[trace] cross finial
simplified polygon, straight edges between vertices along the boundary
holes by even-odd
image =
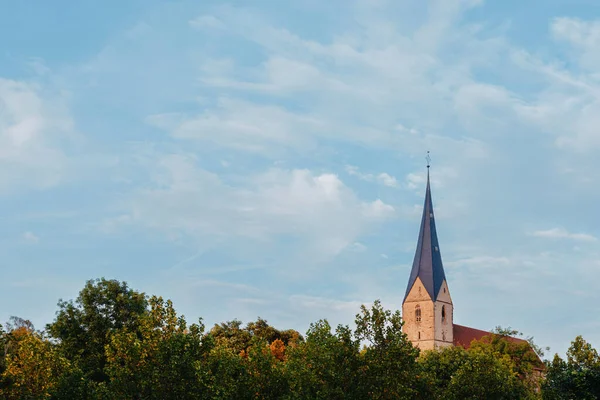
[[[426,162],[427,160],[427,167],[429,170],[430,166],[431,159],[429,153],[430,155],[430,151],[427,151]]]

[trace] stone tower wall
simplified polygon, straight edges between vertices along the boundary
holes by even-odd
[[[440,347],[454,344],[453,343],[453,306],[449,291],[446,282],[444,281],[440,289],[435,306],[435,334],[436,346]],[[444,307],[446,316],[445,320],[442,319],[442,307]]]
[[[408,338],[414,345],[422,350],[428,350],[453,344],[453,310],[452,301],[445,281],[438,296],[438,300],[434,303],[418,277],[402,306],[402,314],[404,323],[403,332],[407,334]],[[415,310],[417,305],[420,307],[421,313],[420,321],[417,321]],[[446,318],[444,322],[442,320],[442,306],[445,306]]]

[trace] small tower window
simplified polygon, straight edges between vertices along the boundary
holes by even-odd
[[[445,341],[446,341],[446,337],[445,332],[444,330],[442,333],[442,340]]]
[[[421,334],[419,330],[418,335],[418,340],[422,339],[421,338]]]
[[[446,314],[445,307],[443,304],[441,311],[442,322],[445,323],[446,321]]]
[[[420,305],[416,305],[415,310],[415,318],[416,322],[421,322],[421,310]]]

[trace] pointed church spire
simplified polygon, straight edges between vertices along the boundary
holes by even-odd
[[[416,251],[405,297],[405,300],[417,278],[419,278],[433,301],[436,301],[440,289],[445,278],[436,230],[429,178],[430,160],[428,151],[427,160],[427,182],[425,199],[421,224]]]

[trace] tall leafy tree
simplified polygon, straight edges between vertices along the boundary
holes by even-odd
[[[214,347],[210,352],[202,368],[202,375],[206,385],[208,395],[204,398],[217,399],[264,399],[285,398],[289,390],[289,384],[284,375],[283,361],[286,357],[288,349],[282,339],[282,332],[291,332],[290,337],[299,337],[296,331],[279,331],[269,325],[263,320],[259,319],[256,323],[249,323],[245,328],[241,328],[241,322],[236,320],[215,326],[206,338],[214,342]],[[295,342],[287,340],[291,347]]]
[[[178,316],[170,300],[165,301],[159,297],[154,296],[149,299],[150,311],[139,318],[138,326],[120,329],[111,334],[109,343],[106,347],[107,362],[105,370],[110,380],[109,388],[112,394],[118,398],[143,399],[188,399],[203,398],[204,392],[199,366],[202,362],[209,347],[203,339],[203,327],[201,323],[188,325],[183,316]]]
[[[504,399],[509,400],[526,399],[535,396],[526,389],[522,382],[519,378],[509,357],[505,356],[499,357],[493,353],[484,351],[467,351],[468,355],[467,362],[462,365],[452,377],[448,390],[448,398],[458,400],[475,399]]]
[[[318,400],[333,399],[360,399],[362,395],[360,381],[360,373],[363,369],[363,365],[359,355],[360,342],[353,337],[353,332],[346,326],[338,326],[334,334],[327,320],[322,320],[311,325],[306,336],[306,341],[295,346],[287,347],[287,360],[285,364],[285,372],[291,388],[289,399],[313,399]]]
[[[285,378],[281,362],[274,355],[267,341],[256,336],[248,350],[247,357],[243,358],[248,375],[248,387],[247,389],[254,399],[261,399],[265,400],[274,399],[281,399],[286,397],[289,391],[289,382]]]
[[[406,334],[402,332],[402,320],[399,311],[392,312],[383,308],[379,300],[376,300],[370,310],[363,305],[355,321],[356,325],[355,338],[367,344],[362,355],[366,364],[362,385],[367,391],[368,399],[414,399],[418,392],[419,383],[417,379],[417,366],[416,362],[419,352],[407,338]]]
[[[216,400],[220,399],[227,400],[240,400],[253,399],[254,395],[249,389],[251,385],[250,380],[250,375],[248,371],[248,366],[244,359],[240,354],[235,352],[230,348],[220,345],[218,345],[211,349],[205,361],[202,366],[202,378],[206,388],[207,393],[205,399]]]
[[[506,329],[498,327],[492,332],[479,340],[473,341],[470,346],[470,351],[480,351],[493,354],[498,358],[508,357],[522,384],[528,388],[528,392],[535,392],[540,390],[543,377],[543,371],[545,367],[539,356],[543,355],[543,350],[534,343],[532,338],[517,341],[513,338],[523,335],[519,331],[508,328]]]
[[[59,301],[58,305],[59,309],[53,323],[48,324],[46,328],[51,337],[58,340],[62,353],[79,367],[85,376],[93,382],[105,382],[109,379],[104,370],[106,363],[105,347],[109,342],[111,334],[122,329],[134,332],[139,323],[139,317],[146,313],[147,301],[145,294],[136,291],[128,287],[127,283],[102,278],[97,280],[90,280],[80,292],[75,301]]]
[[[4,384],[0,388],[0,397],[7,400],[18,399],[41,399],[48,398],[52,390],[56,386],[60,376],[68,370],[70,366],[68,361],[58,353],[55,346],[40,333],[34,330],[30,323],[16,327],[12,325],[13,329],[5,335],[5,351],[4,360],[5,364],[0,378]]]
[[[588,400],[600,398],[600,357],[596,349],[581,336],[577,336],[568,349],[566,361],[556,354],[551,362],[547,363],[547,370],[546,381],[543,387],[544,399],[577,399]]]
[[[519,378],[513,363],[508,355],[501,355],[483,347],[467,351],[461,347],[447,347],[442,349],[424,352],[419,359],[422,375],[427,383],[421,389],[419,398],[456,400],[469,399],[523,399],[536,397],[534,392],[528,390]]]

